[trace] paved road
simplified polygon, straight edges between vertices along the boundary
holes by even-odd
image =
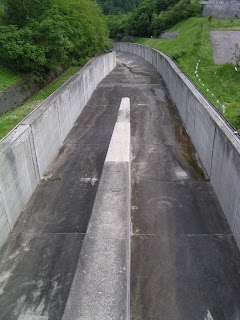
[[[235,64],[235,59],[233,58],[234,46],[237,43],[240,47],[240,31],[211,31],[211,39],[214,51],[214,60],[215,64],[223,64],[228,62],[231,63]]]
[[[135,56],[121,53],[118,57],[118,65],[112,73],[102,81],[68,137],[56,160],[48,170],[45,177],[36,190],[7,244],[1,252],[0,283],[0,320],[61,320],[73,280],[101,174],[103,164],[122,97],[129,97],[131,101],[132,178],[131,305],[132,320],[235,320],[240,318],[240,256],[226,221],[222,213],[210,184],[198,164],[194,149],[168,96],[168,92],[156,70],[143,60]]]

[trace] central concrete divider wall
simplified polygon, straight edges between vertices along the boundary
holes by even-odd
[[[91,217],[84,240],[77,269],[64,313],[63,320],[91,320],[95,319],[102,320],[112,319],[119,320],[130,320],[130,207],[131,189],[130,168],[131,164],[130,159],[130,102],[129,98],[123,98],[120,107],[117,120],[105,161]]]
[[[56,155],[66,137],[98,84],[116,65],[116,55],[114,51],[110,53],[93,59],[47,99],[26,118],[0,142],[0,247],[4,244],[10,232],[13,228],[18,218],[47,168]]]
[[[238,246],[240,249],[240,141],[238,136],[234,131],[218,113],[214,108],[189,79],[169,57],[163,53],[152,48],[141,45],[129,43],[115,43],[115,50],[119,51],[128,52],[142,57],[156,68],[163,78],[168,88],[172,99],[176,106],[188,133],[192,140],[202,164],[206,170],[224,213],[228,221]]]

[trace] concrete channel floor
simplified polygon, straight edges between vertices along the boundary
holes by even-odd
[[[120,102],[123,97],[129,97],[131,101],[132,184],[131,286],[131,320],[240,320],[240,255],[226,221],[209,182],[197,162],[194,149],[170,100],[162,79],[153,67],[138,57],[123,53],[118,53],[118,66],[100,84],[67,138],[56,159],[49,168],[33,195],[0,255],[0,320],[61,320],[64,311],[74,276],[95,197],[105,157],[115,123]]]

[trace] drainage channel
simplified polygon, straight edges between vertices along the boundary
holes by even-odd
[[[0,320],[58,320],[62,317],[76,270],[88,223],[90,218],[106,155],[117,116],[121,98],[111,100],[98,98],[105,95],[106,89],[98,87],[68,136],[55,161],[51,164],[27,205],[9,239],[0,254]]]

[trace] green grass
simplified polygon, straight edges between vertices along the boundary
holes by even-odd
[[[15,73],[7,68],[1,65],[0,66],[0,91],[7,87],[8,87],[16,83],[17,83],[22,80],[22,75],[17,73]]]
[[[9,132],[20,122],[32,111],[44,100],[69,79],[73,75],[81,68],[78,66],[76,67],[72,67],[70,68],[56,79],[53,83],[48,86],[44,88],[23,104],[15,109],[11,110],[4,114],[0,118],[0,140]]]
[[[223,103],[226,108],[225,117],[240,131],[240,72],[238,73],[234,70],[234,66],[230,63],[222,65],[214,65],[213,50],[210,37],[210,30],[240,30],[240,20],[216,19],[214,18],[211,23],[205,18],[191,18],[180,23],[169,29],[169,31],[175,31],[180,33],[179,37],[173,40],[159,39],[134,38],[135,42],[146,45],[151,46],[164,52],[176,60],[179,65],[183,70],[196,84],[200,89],[221,112]],[[196,63],[201,55],[201,60],[198,72],[199,78],[197,79],[195,75],[195,71]],[[202,35],[203,31],[203,38],[201,42]],[[200,77],[201,82],[198,81]]]

